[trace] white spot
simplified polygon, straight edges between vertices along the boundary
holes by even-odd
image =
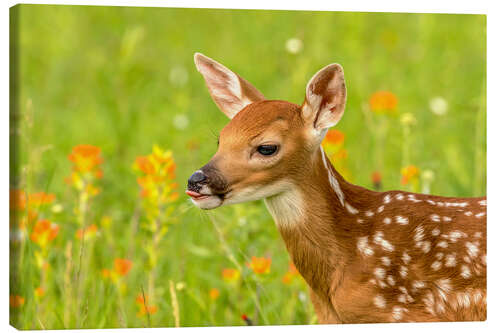
[[[469,267],[465,265],[462,265],[461,268],[461,273],[460,275],[465,279],[467,279],[471,277],[471,273]]]
[[[363,219],[359,218],[357,220],[358,223],[362,224],[364,221]]]
[[[471,262],[471,260],[469,256],[464,256],[463,259],[466,263],[470,264]]]
[[[401,266],[400,269],[400,275],[402,278],[406,278],[408,274],[408,268],[405,266]]]
[[[346,201],[345,206],[349,213],[354,215],[355,214],[359,213],[359,211],[355,208],[353,207],[348,203]]]
[[[388,275],[387,278],[388,283],[392,286],[396,285],[395,284],[395,281],[392,275]]]
[[[440,217],[436,214],[432,214],[430,217],[431,220],[435,222],[440,222]]]
[[[487,260],[486,255],[483,255],[481,259],[482,259],[482,262],[485,266],[487,262]]]
[[[434,205],[436,205],[436,202],[432,200],[428,199],[429,200],[426,200],[429,204]]]
[[[433,236],[438,236],[440,233],[439,227],[438,229],[437,227],[433,229],[431,233],[432,233]]]
[[[442,218],[444,222],[450,222],[452,219],[450,217],[444,216]]]
[[[407,309],[401,308],[403,307],[396,306],[394,308],[393,306],[393,311],[392,313],[393,319],[397,321],[401,320],[403,316],[403,312],[407,312]]]
[[[434,315],[434,297],[432,293],[430,292],[428,292],[423,299],[423,301],[426,306],[426,310],[433,315]]]
[[[444,203],[442,202],[437,202],[437,204],[439,207],[443,207],[444,205]]]
[[[482,206],[486,206],[487,205],[487,201],[486,200],[483,200],[479,201],[479,204]]]
[[[408,218],[406,217],[400,216],[396,216],[396,222],[399,224],[404,225],[408,224]]]
[[[474,214],[470,211],[468,211],[464,213],[466,216],[471,216]]]
[[[336,194],[343,207],[344,205],[344,194],[340,188],[338,181],[335,177],[328,164],[327,160],[326,155],[322,147],[320,147],[322,154],[323,161],[324,165],[327,170],[329,181]]]
[[[425,241],[421,243],[421,249],[424,253],[428,253],[429,252],[431,247],[431,243],[429,241]]]
[[[449,233],[449,238],[452,243],[455,243],[457,240],[458,239],[462,237],[466,237],[467,235],[464,233],[460,231],[453,231]]]
[[[379,213],[383,212],[384,208],[383,204],[382,206],[380,206],[377,210],[378,214]]]
[[[386,304],[385,298],[381,295],[378,295],[374,297],[373,301],[376,307],[381,308],[385,308]]]
[[[484,212],[482,212],[475,215],[476,218],[480,218],[484,216],[485,216],[486,213]]]
[[[406,251],[402,254],[402,259],[406,266],[407,265],[408,265],[411,259],[411,258]]]
[[[449,279],[441,279],[437,281],[436,282],[436,283],[439,289],[438,290],[438,291],[440,295],[443,300],[446,300],[446,295],[452,290]]]
[[[446,248],[448,247],[448,243],[445,241],[440,241],[437,245],[437,247]]]
[[[396,199],[399,200],[403,200],[404,199],[404,195],[400,193],[396,195]]]
[[[466,202],[447,202],[445,203],[446,207],[465,207],[469,204]]]
[[[392,252],[394,250],[394,246],[382,237],[385,235],[381,232],[379,231],[377,232],[376,232],[374,236],[374,240],[375,244],[382,246],[382,248],[386,251]]]
[[[479,251],[478,247],[474,244],[470,242],[466,242],[465,245],[467,248],[467,252],[471,258],[473,258],[477,257]]]
[[[415,233],[414,238],[415,242],[419,242],[423,240],[424,238],[424,229],[422,225],[420,225],[415,228]]]
[[[446,255],[445,260],[445,266],[448,267],[455,267],[457,263],[456,259],[456,255],[453,253],[454,254],[450,254]]]
[[[383,220],[384,224],[388,224],[387,225],[391,223],[391,218],[387,217],[386,216]]]
[[[414,194],[409,194],[408,196],[408,200],[416,203],[420,202],[423,200],[416,199]]]
[[[401,293],[398,297],[398,301],[402,303],[406,303],[407,299],[406,301],[406,295],[402,294]]]
[[[374,273],[374,274],[377,278],[381,280],[385,278],[386,273],[385,269],[379,267],[375,268]]]
[[[475,238],[481,238],[482,236],[482,232],[476,232],[474,235]]]
[[[436,252],[436,257],[439,261],[440,260],[443,258],[444,254],[441,252],[437,253]]]
[[[383,265],[388,266],[390,266],[391,260],[387,257],[382,257],[381,260]]]
[[[387,204],[391,202],[391,197],[388,193],[384,198],[384,201],[383,199],[384,204]]]
[[[368,244],[368,237],[366,236],[364,237],[362,237],[358,238],[357,247],[360,252],[364,255],[366,256],[370,256],[373,255],[374,251],[373,250]]]
[[[431,266],[431,268],[435,271],[439,270],[441,268],[442,264],[440,261],[434,261]]]
[[[367,217],[370,217],[374,215],[374,213],[370,210],[368,211],[366,211],[365,214]]]
[[[425,287],[425,283],[422,281],[417,281],[419,280],[415,281],[412,284],[413,288],[418,289]]]

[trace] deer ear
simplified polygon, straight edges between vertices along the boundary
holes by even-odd
[[[195,53],[194,57],[194,61],[197,69],[203,76],[211,96],[213,100],[222,112],[231,119],[241,110],[246,106],[254,102],[260,101],[265,99],[264,95],[248,82],[221,64],[199,53]]]
[[[306,95],[304,103],[302,106],[302,113],[305,119],[311,121],[315,129],[322,132],[324,130],[337,124],[344,112],[346,100],[346,90],[343,71],[342,67],[338,64],[330,64],[319,71],[313,76],[307,85],[306,90]]]

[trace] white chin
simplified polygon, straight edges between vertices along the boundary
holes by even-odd
[[[213,209],[218,207],[221,206],[222,202],[223,202],[218,196],[214,195],[209,195],[211,196],[206,196],[198,199],[192,198],[191,199],[191,200],[198,208],[203,209]]]

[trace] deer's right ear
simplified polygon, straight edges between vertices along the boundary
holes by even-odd
[[[221,64],[199,53],[195,53],[194,57],[194,61],[197,69],[203,76],[211,96],[213,100],[222,112],[231,119],[241,110],[247,105],[265,99],[264,95],[248,82]]]
[[[302,114],[307,121],[311,122],[315,130],[324,133],[324,130],[337,124],[344,112],[346,100],[346,89],[343,70],[339,64],[331,64],[318,71],[311,79],[306,88],[306,95],[304,103],[302,107]]]

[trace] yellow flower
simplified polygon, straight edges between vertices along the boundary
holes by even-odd
[[[239,270],[231,268],[224,268],[222,271],[222,276],[224,281],[229,282],[237,281],[239,279],[240,275],[240,274]]]
[[[417,167],[413,165],[409,165],[409,166],[402,168],[401,171],[402,176],[401,180],[401,184],[404,185],[417,180],[420,172],[418,168]]]

